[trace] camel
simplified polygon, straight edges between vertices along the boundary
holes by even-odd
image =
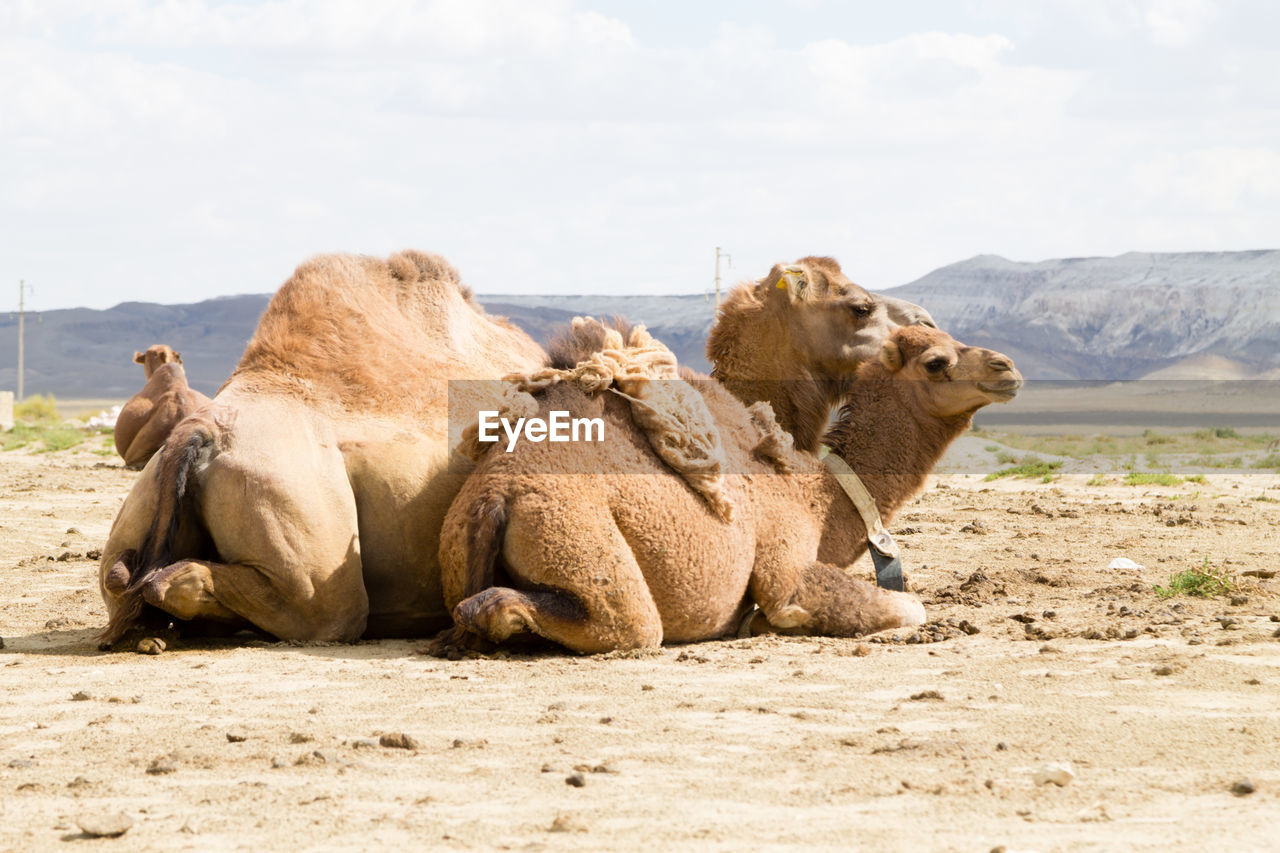
[[[812,455],[764,448],[770,437],[759,428],[767,403],[749,409],[713,382],[696,384],[716,422],[729,466],[728,489],[738,512],[727,522],[652,452],[649,437],[634,426],[628,402],[615,393],[587,394],[568,381],[548,386],[535,400],[542,417],[557,410],[603,418],[608,441],[596,444],[523,443],[509,453],[486,451],[445,517],[440,556],[445,602],[453,607],[455,643],[466,632],[492,642],[532,633],[580,653],[595,653],[717,638],[732,633],[754,603],[772,628],[822,635],[853,636],[924,622],[924,608],[913,595],[879,588],[850,576],[844,568],[866,550],[866,527],[832,472]],[[859,472],[886,522],[918,490],[948,445],[969,427],[975,410],[1014,398],[1022,380],[1010,359],[996,352],[962,345],[943,332],[923,325],[897,328],[881,348],[879,360],[863,364],[826,442],[833,453]],[[564,476],[587,469],[601,474]]]
[[[881,294],[871,294],[849,280],[834,259],[810,256],[789,265],[776,265],[764,279],[737,285],[722,304],[707,341],[707,357],[714,367],[711,375],[743,402],[769,401],[781,426],[793,436],[797,450],[817,452],[831,412],[846,394],[851,377],[862,363],[875,358],[887,326],[916,324],[937,328],[927,311],[914,303]]]
[[[351,641],[363,636],[425,636],[449,626],[436,559],[441,522],[467,471],[450,465],[449,401],[475,412],[492,382],[465,382],[454,395],[449,379],[495,379],[512,371],[537,369],[546,359],[538,344],[504,319],[485,315],[448,261],[436,255],[407,250],[385,260],[347,255],[321,256],[301,265],[270,301],[236,369],[209,405],[177,425],[162,451],[147,464],[113,524],[100,565],[100,587],[110,616],[100,644],[112,648],[133,628],[180,621],[192,632],[228,632],[251,627],[281,639]]]
[[[117,417],[114,429],[115,445],[127,468],[140,469],[159,449],[177,423],[209,402],[209,398],[188,386],[181,355],[167,345],[157,344],[142,352],[135,352],[133,361],[144,366],[146,385],[127,401]]]

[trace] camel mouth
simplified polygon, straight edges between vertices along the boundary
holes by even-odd
[[[1021,380],[1014,379],[994,382],[978,382],[977,387],[983,392],[1003,402],[1015,398],[1022,384]]]

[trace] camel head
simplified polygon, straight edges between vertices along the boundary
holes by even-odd
[[[920,411],[937,418],[947,418],[971,413],[984,406],[1013,399],[1022,384],[1022,377],[1009,357],[991,350],[963,345],[941,330],[920,325],[900,327],[884,342],[880,352],[880,365],[896,380],[909,380]]]
[[[810,372],[831,376],[851,373],[861,364],[872,360],[896,324],[891,318],[884,297],[876,297],[846,278],[835,259],[810,256],[791,264],[777,264],[761,283],[769,306],[782,317],[793,345]]]
[[[144,365],[145,377],[150,379],[154,371],[163,364],[174,362],[182,364],[181,354],[166,345],[153,345],[144,352],[134,352],[134,362]]]

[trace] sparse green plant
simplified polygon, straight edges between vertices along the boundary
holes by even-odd
[[[1053,472],[1062,466],[1062,461],[1048,461],[1028,455],[1016,465],[990,473],[983,480],[988,481],[1010,476],[1021,478],[1039,478],[1044,482],[1051,481]]]
[[[1009,465],[1018,462],[1018,457],[1006,451],[999,451],[996,456],[996,463],[1003,465]]]
[[[39,452],[51,452],[68,449],[84,442],[84,433],[79,429],[72,427],[53,427],[41,431],[40,438],[43,445]]]
[[[32,424],[58,422],[60,418],[57,412],[55,399],[52,394],[46,395],[35,394],[28,397],[14,405],[14,415],[15,421],[21,421]]]
[[[1280,470],[1280,453],[1274,452],[1267,456],[1253,463],[1251,467],[1260,469],[1267,468],[1272,468]]]
[[[1153,588],[1159,598],[1167,598],[1179,595],[1184,595],[1208,598],[1226,594],[1232,591],[1235,582],[1225,568],[1215,568],[1209,565],[1209,559],[1205,557],[1202,566],[1171,574],[1169,586],[1165,587],[1157,585]]]
[[[1176,476],[1166,472],[1146,472],[1130,471],[1125,477],[1123,481],[1126,485],[1151,485],[1174,486],[1183,482],[1182,478]]]
[[[984,448],[986,452],[996,453],[1000,451],[999,445],[993,445],[988,445]]]
[[[1253,498],[1252,500],[1261,502],[1265,502],[1280,503],[1280,499],[1273,498],[1263,494]]]
[[[1161,466],[1160,459],[1158,455],[1153,451],[1148,451],[1145,456],[1148,467],[1155,468]]]
[[[1162,445],[1172,443],[1176,440],[1173,436],[1158,433],[1151,429],[1147,429],[1142,433],[1142,437],[1148,445]]]
[[[1197,474],[1189,475],[1184,478],[1186,482],[1201,484],[1207,483],[1206,482],[1205,474],[1201,474]]]
[[[1106,484],[1107,478],[1100,472],[1094,474],[1086,483],[1087,486],[1100,486]]]

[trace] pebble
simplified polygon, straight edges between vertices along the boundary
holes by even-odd
[[[586,778],[582,772],[574,772],[565,778],[565,783],[570,786],[580,788],[585,786],[586,782]]]
[[[1240,779],[1233,783],[1229,791],[1234,795],[1240,797],[1249,795],[1256,791],[1256,785],[1251,780],[1245,779]]]
[[[566,814],[560,814],[553,821],[549,829],[550,832],[565,832],[584,833],[588,831],[588,827],[580,820],[574,816]]]
[[[289,736],[289,742],[292,744],[300,744],[312,742],[315,739],[310,735],[299,732],[292,732]]]
[[[1037,785],[1053,784],[1062,787],[1068,785],[1075,777],[1075,773],[1068,763],[1050,763],[1042,766],[1033,774],[1033,782]]]
[[[392,734],[384,734],[380,736],[379,741],[380,746],[387,748],[394,748],[410,750],[416,750],[420,748],[420,744],[416,739],[409,735],[404,733],[396,733]]]
[[[171,756],[162,756],[153,760],[147,768],[146,773],[153,775],[162,775],[176,772],[177,767]]]
[[[75,821],[84,834],[91,837],[102,838],[119,837],[128,831],[134,824],[134,820],[125,813],[121,812],[114,814],[87,814],[76,817]]]
[[[225,733],[226,740],[230,743],[239,743],[247,740],[247,736],[245,733],[237,731],[230,731]]]
[[[77,691],[72,695],[71,700],[74,701],[87,701],[92,699],[93,697],[91,693],[87,691]]]

